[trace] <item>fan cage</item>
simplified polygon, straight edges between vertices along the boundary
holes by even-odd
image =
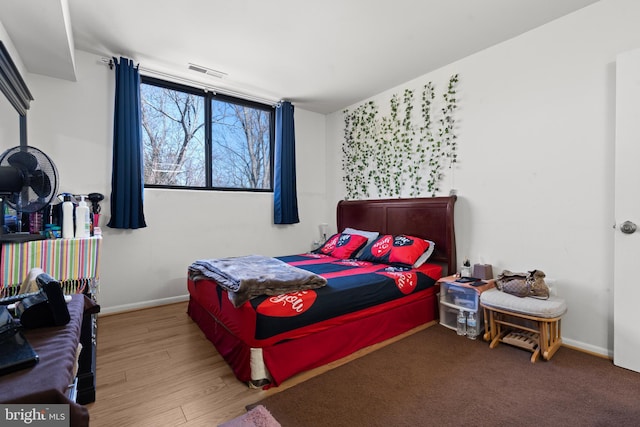
[[[0,157],[0,168],[13,168],[19,171],[22,177],[23,184],[21,190],[16,192],[5,192],[0,182],[0,193],[4,193],[7,204],[18,213],[31,213],[40,211],[47,207],[53,200],[57,193],[58,187],[58,174],[57,169],[51,158],[41,150],[33,146],[16,146],[5,151]]]

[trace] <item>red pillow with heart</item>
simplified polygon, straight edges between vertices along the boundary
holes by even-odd
[[[383,263],[398,266],[407,267],[411,267],[420,257],[424,253],[429,249],[430,245],[426,240],[415,237],[406,235],[393,236],[388,234],[380,236],[368,245],[358,259],[363,261],[367,261],[377,263]]]
[[[322,246],[312,252],[315,253],[324,254],[335,258],[344,259],[349,259],[356,253],[365,246],[368,241],[366,237],[360,235],[341,233],[337,233],[330,237]]]

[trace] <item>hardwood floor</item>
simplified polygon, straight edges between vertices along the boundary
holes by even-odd
[[[230,368],[186,313],[187,302],[131,312],[98,317],[97,378],[96,402],[88,405],[92,427],[109,426],[215,426],[245,412],[245,405],[253,403],[268,395],[268,391],[250,389],[235,378]]]
[[[245,413],[245,406],[256,402],[271,394],[279,392],[327,370],[345,363],[426,327],[431,324],[424,325],[386,342],[370,347],[324,367],[302,374],[266,391],[251,389],[237,380],[226,363],[196,325],[186,313],[187,302],[99,317],[97,339],[97,379],[96,402],[88,405],[92,427],[133,426],[215,426]]]

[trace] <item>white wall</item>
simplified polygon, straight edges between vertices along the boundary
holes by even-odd
[[[275,256],[302,252],[310,249],[312,241],[319,237],[318,223],[335,221],[325,216],[326,195],[325,178],[325,115],[295,109],[298,183],[298,199],[301,223],[289,226],[274,226],[272,193],[185,191],[150,189],[145,191],[145,214],[148,227],[140,230],[113,230],[105,226],[109,215],[114,89],[114,72],[99,62],[99,57],[78,50],[76,54],[78,81],[72,82],[30,74],[24,76],[35,98],[28,119],[29,143],[45,151],[55,161],[60,177],[60,190],[76,194],[94,192],[105,194],[101,224],[104,235],[99,300],[104,313],[186,299],[186,274],[188,265],[197,259],[252,254]]]
[[[524,270],[537,268],[546,272],[558,295],[567,299],[569,309],[563,321],[563,335],[565,343],[610,356],[612,350],[613,184],[613,169],[615,109],[615,60],[617,54],[640,46],[640,3],[633,0],[604,0],[561,19],[392,89],[373,98],[379,106],[387,105],[392,93],[400,93],[406,88],[419,90],[429,80],[441,91],[446,87],[450,74],[459,73],[457,123],[460,162],[455,171],[455,184],[459,197],[456,207],[456,227],[459,262],[467,256],[475,263],[481,258],[493,264],[496,275],[503,269]],[[327,117],[328,159],[329,187],[335,189],[329,198],[330,205],[344,196],[339,165],[343,120],[341,111]],[[452,174],[447,170],[441,189],[444,195],[451,189]]]

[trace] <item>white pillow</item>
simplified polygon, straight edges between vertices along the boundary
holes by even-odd
[[[365,231],[347,227],[343,231],[342,233],[347,234],[352,234],[364,236],[368,239],[367,244],[355,254],[354,253],[353,258],[359,257],[367,246],[379,236],[379,232]]]
[[[418,268],[427,261],[427,260],[431,255],[433,253],[435,246],[435,242],[431,241],[425,239],[425,241],[429,243],[429,247],[428,248],[416,261],[413,265],[412,267],[414,268]]]
[[[355,229],[348,227],[344,229],[342,233],[347,234],[354,234],[363,236],[367,238],[368,240],[367,244],[371,243],[374,240],[379,236],[378,232],[367,231]]]

